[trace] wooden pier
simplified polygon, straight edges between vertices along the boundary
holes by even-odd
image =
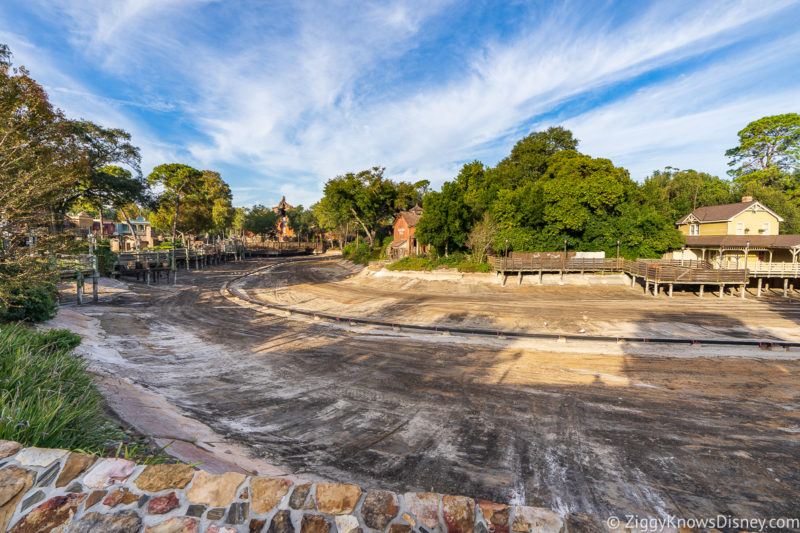
[[[763,273],[746,269],[714,269],[708,263],[693,261],[642,260],[633,261],[621,258],[584,258],[557,253],[512,253],[507,256],[491,256],[489,261],[493,268],[502,276],[504,285],[509,274],[516,274],[520,285],[525,273],[538,274],[540,285],[544,273],[559,273],[562,277],[566,273],[624,273],[631,277],[631,288],[639,281],[643,284],[645,293],[659,294],[662,288],[666,289],[671,297],[675,286],[694,286],[699,288],[699,296],[703,296],[706,286],[719,286],[719,298],[723,297],[726,288],[738,288],[743,299],[746,288],[752,278],[758,278],[760,288],[763,278],[776,277],[776,272]],[[780,272],[798,277],[800,271],[783,268]]]

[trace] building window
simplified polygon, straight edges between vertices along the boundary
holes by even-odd
[[[762,223],[761,233],[766,234],[768,234],[770,230],[770,223],[769,221]]]
[[[405,233],[405,228],[399,228],[398,231],[399,235],[400,233],[401,235]]]
[[[699,224],[690,224],[690,235],[693,236],[699,235]]]
[[[744,222],[737,222],[736,227],[736,235],[744,235],[745,231]]]

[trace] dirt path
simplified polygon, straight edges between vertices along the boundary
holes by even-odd
[[[69,310],[87,317],[82,328],[94,334],[84,348],[96,367],[144,386],[219,433],[248,447],[256,457],[298,474],[308,471],[323,477],[400,490],[432,490],[606,515],[623,512],[652,516],[667,512],[681,516],[709,516],[719,513],[767,517],[791,515],[800,499],[799,353],[678,347],[567,345],[403,334],[360,328],[349,329],[277,316],[235,304],[220,295],[220,287],[232,275],[264,264],[253,261],[184,276],[180,288],[142,287],[97,304]],[[723,306],[705,302],[699,310],[690,296],[644,307],[639,296],[627,297],[616,288],[612,292],[555,292],[532,303],[512,295],[502,304],[526,313],[566,314],[577,305],[593,316],[602,304],[607,323],[672,323],[678,315],[685,322],[675,327],[730,328],[756,328],[754,316],[784,320],[779,328],[797,327],[795,306],[753,302],[745,318],[736,318],[732,297]],[[298,281],[356,308],[366,295],[334,271],[326,282],[320,278],[329,260],[289,264],[246,285],[297,286]],[[424,301],[404,306],[405,315],[426,320],[425,300],[446,306],[446,296],[416,290],[408,298]],[[454,295],[447,310],[474,320],[470,305],[488,307],[482,294]],[[305,293],[310,306],[315,293]]]

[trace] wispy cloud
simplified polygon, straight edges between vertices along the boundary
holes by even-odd
[[[149,143],[158,157],[178,157],[195,166],[228,168],[238,203],[277,200],[281,194],[308,205],[319,196],[323,182],[336,174],[383,164],[392,176],[432,179],[435,184],[453,176],[464,161],[480,158],[491,164],[507,154],[516,139],[533,129],[561,121],[573,129],[585,150],[631,168],[634,177],[666,165],[689,165],[717,172],[725,169],[720,144],[728,145],[745,122],[798,104],[800,82],[776,75],[774,84],[755,84],[750,81],[791,61],[800,31],[785,25],[777,32],[775,21],[800,12],[795,1],[660,2],[628,4],[626,9],[589,2],[518,5],[512,21],[492,19],[492,6],[446,2],[363,2],[231,3],[197,0],[125,0],[110,4],[96,0],[40,0],[40,9],[63,16],[63,39],[100,75],[125,86],[112,92],[101,84],[86,87],[45,59],[49,52],[39,47],[31,64],[49,71],[44,77],[69,113],[86,112],[101,122],[132,129],[143,146]]]

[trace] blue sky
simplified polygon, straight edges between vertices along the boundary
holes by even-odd
[[[235,205],[274,204],[285,194],[290,203],[308,205],[319,199],[324,181],[339,174],[384,165],[390,177],[412,180],[427,178],[436,186],[456,175],[461,165],[478,158],[491,166],[508,154],[515,141],[530,132],[554,125],[567,126],[581,141],[580,150],[624,166],[637,181],[666,166],[697,169],[723,176],[727,169],[724,151],[736,144],[736,131],[761,116],[800,111],[800,2],[780,1],[506,1],[342,2],[242,0],[29,0],[0,2],[0,41],[11,46],[15,64],[26,66],[68,116],[128,130],[142,150],[144,172],[165,161],[218,170],[233,189]]]

